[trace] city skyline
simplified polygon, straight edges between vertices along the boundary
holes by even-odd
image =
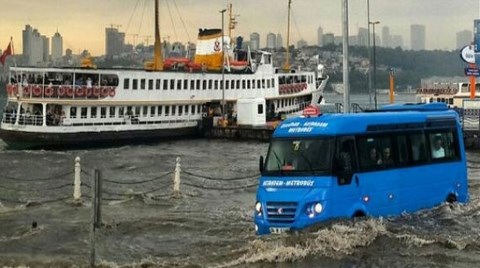
[[[23,0],[1,4],[5,10],[11,11],[3,15],[0,27],[0,47],[6,47],[12,35],[16,54],[20,54],[22,50],[22,31],[25,25],[29,24],[50,39],[58,30],[63,36],[64,48],[71,48],[76,54],[86,49],[96,56],[105,54],[105,28],[117,25],[120,31],[126,34],[125,39],[127,43],[153,42],[153,0],[124,1],[120,0],[108,0],[94,2],[90,0],[78,1],[45,0],[40,3]],[[234,32],[235,36],[242,35],[247,42],[252,32],[260,33],[262,47],[266,46],[266,37],[269,32],[286,36],[287,10],[288,1],[270,0],[246,2],[238,0],[224,1],[205,0],[200,3],[193,0],[175,1],[161,0],[160,23],[162,38],[170,41],[195,42],[198,28],[221,28],[221,16],[219,11],[232,3],[238,25]],[[370,19],[381,21],[377,34],[381,35],[380,28],[387,25],[392,33],[403,36],[404,44],[410,44],[410,26],[414,24],[425,25],[426,31],[426,49],[441,49],[452,50],[457,48],[456,33],[465,30],[473,30],[473,20],[479,17],[479,4],[477,0],[466,0],[453,4],[447,0],[425,1],[404,0],[399,3],[394,3],[378,0],[370,0]],[[341,35],[341,1],[302,1],[292,0],[291,45],[303,39],[310,45],[317,44],[317,30],[320,25],[325,33],[333,33],[337,36]],[[349,1],[349,35],[356,35],[359,28],[367,28],[365,0]],[[228,29],[228,22],[225,18],[225,28]]]

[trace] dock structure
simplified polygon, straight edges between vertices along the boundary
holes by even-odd
[[[269,141],[274,129],[266,124],[265,126],[216,126],[209,129],[205,131],[205,137],[210,138],[224,138],[229,139],[248,140]]]
[[[267,122],[265,125],[259,126],[237,125],[233,124],[224,125],[218,124],[213,125],[211,121],[204,130],[204,136],[207,138],[220,138],[238,140],[255,140],[267,142],[270,138],[277,125],[281,123],[279,120],[274,122]],[[468,149],[480,149],[480,113],[477,111],[459,111],[460,119],[462,125],[464,138],[465,148]]]

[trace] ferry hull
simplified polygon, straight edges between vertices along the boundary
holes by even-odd
[[[0,129],[0,137],[7,145],[7,149],[14,149],[65,148],[96,147],[116,145],[136,144],[154,142],[159,142],[168,139],[191,137],[200,137],[202,133],[197,127],[192,127],[188,128],[168,129],[146,130],[118,131],[94,132],[58,133],[48,133],[28,132]]]

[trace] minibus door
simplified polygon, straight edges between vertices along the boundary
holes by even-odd
[[[335,207],[337,212],[343,212],[345,213],[351,211],[353,206],[360,200],[361,193],[361,189],[359,185],[359,179],[357,174],[358,166],[357,162],[355,141],[354,137],[342,137],[337,139],[336,150],[335,149],[334,173],[336,177],[338,187],[336,187],[334,202]],[[341,216],[352,216],[350,215],[338,215]]]

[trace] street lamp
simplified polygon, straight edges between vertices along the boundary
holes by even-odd
[[[373,73],[374,71],[373,78],[373,84],[374,96],[374,100],[375,110],[377,110],[377,98],[376,79],[376,47],[375,43],[376,38],[375,31],[375,25],[379,24],[381,22],[379,21],[370,22],[369,20],[369,25],[371,24],[373,28]]]
[[[221,62],[222,76],[222,119],[225,119],[225,74],[224,62],[225,58],[224,49],[225,49],[224,40],[224,14],[226,11],[226,9],[222,9],[224,10],[219,11],[222,15],[222,34],[221,38],[222,46],[222,58]]]

